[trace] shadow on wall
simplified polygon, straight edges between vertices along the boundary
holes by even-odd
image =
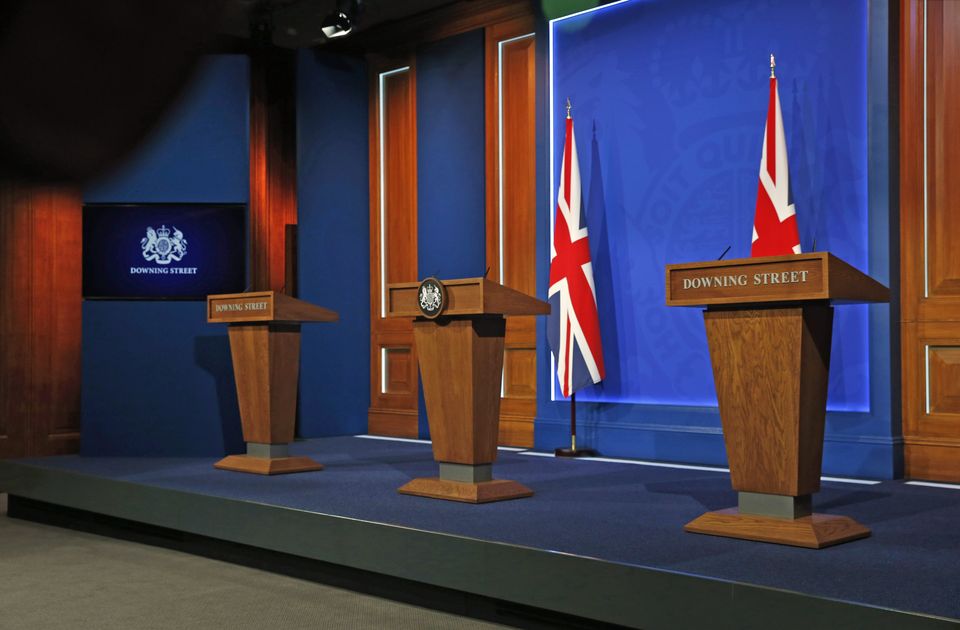
[[[228,335],[205,335],[194,338],[194,361],[202,369],[210,374],[215,383],[218,411],[225,454],[235,454],[245,452],[245,444],[243,440],[236,389],[233,373]]]

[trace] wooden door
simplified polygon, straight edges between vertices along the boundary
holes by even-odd
[[[371,403],[368,414],[369,433],[416,438],[418,430],[418,369],[411,322],[385,318],[383,302],[386,283],[417,280],[417,209],[416,76],[415,52],[395,53],[479,28],[485,28],[486,194],[486,250],[490,277],[533,296],[535,292],[535,55],[534,20],[529,4],[500,0],[481,3],[459,3],[368,34],[378,42],[372,47],[389,53],[370,56],[370,111]],[[532,447],[536,397],[536,347],[534,318],[512,318],[507,325],[500,435],[500,443]]]
[[[534,19],[526,16],[486,27],[486,143],[487,187],[486,254],[490,278],[529,295],[536,295],[535,191],[536,177],[535,143],[536,120]],[[500,444],[531,447],[533,443],[533,426],[536,408],[536,317],[514,317],[507,320],[500,420]]]
[[[901,73],[900,186],[902,378],[905,470],[907,477],[960,482],[960,141],[960,2],[949,0],[901,0]]]
[[[398,59],[371,59],[370,157],[371,363],[371,401],[368,413],[368,431],[372,434],[417,438],[418,432],[418,371],[411,319],[386,319],[386,284],[417,281],[417,164],[416,141],[416,75],[414,58],[410,56]]]

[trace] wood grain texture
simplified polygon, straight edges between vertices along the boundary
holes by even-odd
[[[485,464],[494,462],[497,455],[500,391],[505,323],[503,317],[478,317],[428,321],[419,319],[413,324],[434,455],[436,461],[465,464]]]
[[[417,409],[387,408],[380,410],[371,408],[368,413],[368,434],[415,439],[419,438],[419,422]]]
[[[927,360],[929,375],[929,406],[931,414],[949,414],[955,416],[960,416],[960,344],[949,346],[928,346],[927,351]]]
[[[830,300],[836,303],[889,302],[889,289],[826,251],[807,254],[750,258],[666,265],[666,305],[671,306],[687,306],[821,300]]]
[[[250,180],[249,208],[251,267],[251,287],[255,290],[267,290],[284,291],[286,282],[286,226],[297,224],[295,74],[296,52],[271,47],[255,48],[251,53],[249,130]]]
[[[212,323],[257,322],[290,322],[294,323],[317,322],[331,322],[338,321],[339,317],[337,312],[273,291],[261,291],[241,293],[212,295],[207,297],[207,322]],[[221,310],[230,307],[238,307],[243,310]]]
[[[404,393],[409,392],[412,387],[411,381],[416,373],[416,366],[410,348],[403,347],[399,348],[384,347],[383,352],[383,358],[381,368],[384,372],[380,390],[385,394]]]
[[[955,201],[960,193],[960,147],[953,140],[960,132],[960,116],[956,104],[960,98],[960,3],[940,0],[900,0],[900,229],[902,417],[905,448],[905,474],[912,478],[954,482],[960,481],[960,419],[953,394],[956,375],[950,348],[960,347],[960,249],[956,245],[960,224]]]
[[[486,257],[490,278],[501,279],[501,249],[503,256],[503,284],[529,295],[536,294],[535,228],[536,224],[535,184],[536,176],[536,52],[535,21],[532,14],[487,26],[485,32],[486,197]],[[508,349],[504,372],[506,377],[501,406],[501,445],[533,447],[536,407],[536,321],[534,317],[512,317],[507,323],[505,342]]]
[[[740,514],[735,507],[724,510],[709,512],[688,523],[684,529],[689,532],[765,542],[816,549],[822,548],[870,536],[870,530],[849,517],[823,514],[816,514],[796,519],[783,519],[746,514]]]
[[[905,462],[905,476],[911,479],[926,480],[951,483],[960,483],[960,477],[957,473],[957,461],[960,456],[960,442],[953,442],[941,439],[932,439],[926,440],[914,438],[905,442],[904,450]]]
[[[294,437],[299,366],[300,338],[300,326],[293,324],[232,324],[228,330],[243,431],[244,441],[268,444],[285,444],[293,441]]]
[[[430,498],[472,503],[483,503],[529,497],[533,495],[533,491],[527,487],[515,481],[505,480],[495,480],[477,483],[468,483],[445,480],[437,477],[414,479],[398,489],[399,493]]]
[[[900,160],[900,234],[901,320],[906,323],[916,321],[924,293],[924,258],[923,233],[925,188],[924,183],[924,62],[924,0],[901,0],[900,5]]]
[[[955,306],[960,304],[960,250],[957,246],[957,237],[960,233],[960,213],[956,212],[956,201],[960,196],[960,148],[956,140],[960,135],[960,55],[960,4],[954,1],[927,3],[927,167],[928,171],[927,206],[927,267],[930,300],[948,298]]]
[[[284,283],[283,292],[287,295],[293,297],[298,297],[298,284],[297,280],[298,272],[298,226],[295,224],[286,224],[284,232],[284,256],[285,260],[284,275]]]
[[[441,316],[455,316],[492,314],[508,316],[541,315],[550,313],[550,305],[541,300],[504,286],[485,278],[440,280],[447,292],[447,305]],[[417,293],[420,282],[392,283],[388,286],[387,309],[387,317],[392,318],[420,317]]]
[[[903,421],[905,452],[905,473],[908,478],[953,482],[960,482],[960,410],[957,403],[957,364],[955,360],[960,352],[960,322],[942,322],[921,321],[902,323]]]
[[[370,56],[369,166],[370,184],[370,324],[371,328],[370,359],[370,383],[371,399],[368,414],[368,433],[401,437],[417,437],[418,427],[417,417],[419,381],[416,369],[416,358],[411,321],[407,319],[385,319],[381,310],[387,282],[413,282],[417,276],[416,63],[413,54],[394,57]],[[406,389],[383,387],[382,359],[384,350],[404,350],[410,353],[411,371],[405,380]],[[410,69],[384,77],[382,100],[380,75],[405,67]],[[381,174],[384,186],[381,199]],[[381,136],[383,142],[381,163]]]
[[[0,297],[0,457],[40,456],[73,453],[79,449],[80,408],[81,272],[81,199],[79,191],[70,188],[0,182]]]
[[[739,491],[798,496],[819,491],[833,311],[828,305],[817,304],[793,308],[705,311],[704,316],[733,487]]]
[[[214,467],[223,470],[256,474],[271,475],[318,471],[323,469],[322,465],[306,456],[279,458],[270,459],[253,457],[245,455],[230,455],[215,463]]]

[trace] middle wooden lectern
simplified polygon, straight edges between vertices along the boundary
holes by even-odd
[[[339,319],[336,312],[272,291],[246,293],[210,295],[207,301],[207,317],[209,323],[227,323],[244,439],[247,444],[247,453],[243,455],[230,455],[215,464],[216,468],[240,472],[270,475],[321,470],[323,466],[306,456],[289,456],[288,445],[294,439],[299,371],[300,339],[301,322],[331,322]]]
[[[473,503],[481,503],[532,496],[533,491],[518,482],[492,479],[492,464],[496,460],[504,348],[505,316],[549,314],[549,304],[483,278],[438,281],[430,278],[420,283],[401,283],[388,285],[387,308],[389,317],[413,317],[414,341],[418,358],[435,460],[439,463],[439,477],[414,479],[399,489],[399,493]]]
[[[733,487],[739,492],[739,507],[707,513],[686,525],[686,531],[813,548],[820,548],[868,536],[871,531],[848,517],[812,513],[812,494],[819,491],[833,318],[832,303],[889,302],[889,289],[828,253],[817,253],[672,265],[666,267],[666,303],[670,306],[706,306],[704,317]]]

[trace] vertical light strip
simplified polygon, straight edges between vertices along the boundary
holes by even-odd
[[[379,243],[380,273],[381,317],[386,317],[386,216],[385,185],[386,181],[385,170],[386,166],[385,145],[385,128],[386,94],[385,86],[387,77],[410,70],[408,66],[380,73],[379,78],[378,142],[379,184]]]
[[[551,20],[548,29],[548,74],[549,106],[549,158],[548,163],[550,164],[549,203],[547,211],[549,219],[548,246],[548,256],[552,253],[554,233],[555,193],[554,157],[555,153],[554,139],[555,133],[554,119],[555,107],[554,82],[554,31],[556,20]],[[554,352],[548,351],[550,358],[550,401],[557,401],[556,388],[556,364]]]
[[[924,279],[924,298],[929,297],[928,248],[928,157],[927,90],[927,0],[924,0],[923,7],[923,113],[923,257]]]
[[[505,248],[504,243],[504,198],[505,194],[504,175],[504,130],[503,117],[504,105],[503,82],[503,53],[505,45],[534,37],[536,33],[529,33],[498,42],[498,67],[497,71],[498,81],[497,93],[498,107],[498,248],[499,256],[498,263],[500,284],[504,284],[505,278],[504,252]]]
[[[925,345],[925,385],[926,397],[925,404],[926,414],[929,415],[931,406],[930,405],[930,363],[929,359],[930,349],[930,345]]]
[[[381,346],[381,393],[386,395],[387,391],[387,348]]]

